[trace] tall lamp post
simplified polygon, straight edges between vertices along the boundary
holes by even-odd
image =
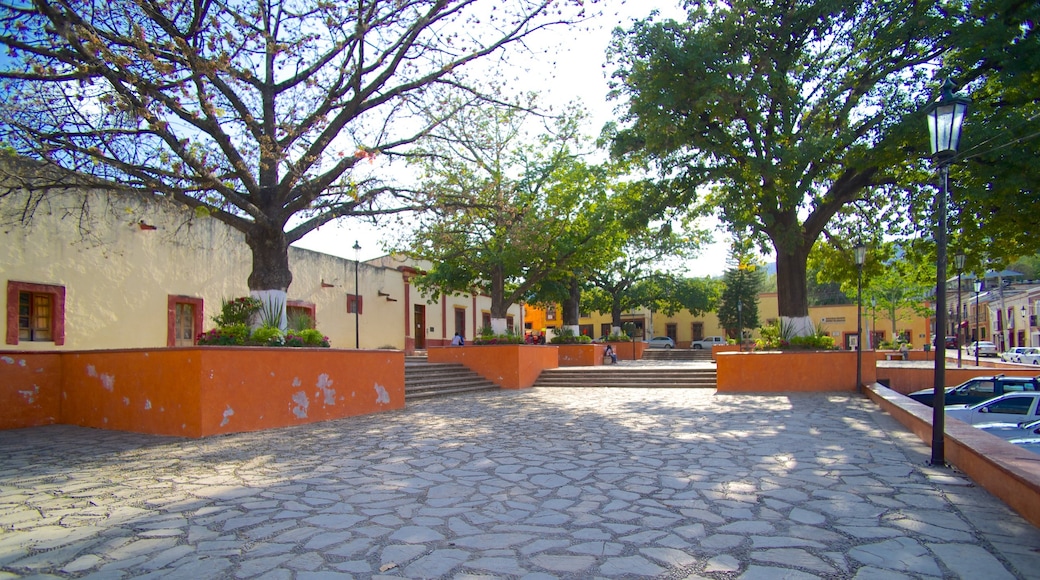
[[[961,282],[963,269],[966,257],[962,252],[958,252],[954,257],[955,266],[957,270],[958,281],[957,298],[957,315],[955,319],[957,331],[956,333],[958,350],[957,355],[957,367],[962,368],[962,354],[964,339],[962,335],[961,317],[962,309],[961,295],[962,289]]]
[[[355,290],[354,303],[355,325],[355,348],[359,350],[359,315],[360,307],[359,284],[359,277],[358,273],[359,269],[359,259],[361,247],[356,239],[353,249],[355,253]]]
[[[742,300],[738,298],[737,306],[738,314],[738,350],[742,353],[743,342],[742,327]]]
[[[979,320],[979,297],[983,287],[983,281],[977,278],[975,279],[974,285],[974,289],[976,296],[975,330],[975,366],[979,367],[979,361],[978,342],[980,337]]]
[[[946,328],[946,279],[947,261],[946,257],[948,176],[950,163],[958,148],[962,125],[970,101],[964,97],[954,95],[952,81],[948,78],[943,86],[941,98],[926,108],[930,139],[931,153],[938,163],[940,176],[940,197],[936,202],[938,217],[936,236],[937,251],[936,268],[936,333]],[[944,455],[945,381],[945,334],[941,339],[935,341],[931,462],[933,466],[945,465]]]
[[[1022,342],[1030,341],[1028,336],[1030,328],[1028,324],[1027,315],[1027,307],[1023,304],[1020,309],[1021,316],[1023,321],[1023,338]],[[1021,344],[1018,346],[1025,346],[1025,344]]]
[[[856,386],[857,392],[862,392],[862,281],[863,267],[866,255],[866,248],[861,241],[854,249],[854,257],[858,272],[857,287],[857,377]]]

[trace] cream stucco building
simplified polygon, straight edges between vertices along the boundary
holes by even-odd
[[[11,186],[0,199],[0,284],[4,286],[5,338],[0,350],[111,349],[191,345],[196,335],[211,328],[224,300],[248,295],[247,279],[251,268],[251,256],[241,234],[213,218],[201,217],[179,205],[139,195],[75,187],[41,198]],[[490,299],[485,296],[423,296],[410,281],[420,270],[413,264],[386,257],[360,263],[312,251],[290,247],[289,255],[293,281],[288,291],[288,312],[309,315],[335,348],[387,348],[407,350],[448,343],[456,331],[473,338],[490,314]],[[511,320],[521,321],[521,308],[510,309]],[[21,223],[30,208],[32,221]]]

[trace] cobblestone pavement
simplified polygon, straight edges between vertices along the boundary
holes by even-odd
[[[0,577],[175,578],[668,578],[759,579],[1040,578],[1040,532],[954,470],[929,468],[927,448],[865,399],[849,395],[720,395],[709,389],[606,389],[535,388],[409,402],[407,410],[273,431],[189,440],[57,426],[0,432]]]

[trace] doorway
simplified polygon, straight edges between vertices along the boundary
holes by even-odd
[[[426,350],[425,330],[426,324],[425,309],[425,305],[418,305],[414,305],[413,322],[413,335],[415,348],[421,350]]]

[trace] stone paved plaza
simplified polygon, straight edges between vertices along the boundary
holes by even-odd
[[[187,440],[59,426],[0,432],[0,577],[169,578],[668,578],[759,579],[1040,578],[1040,532],[955,471],[928,467],[928,448],[865,399],[850,395],[720,395],[709,389],[622,389],[532,388],[410,402],[406,410],[274,431]]]

